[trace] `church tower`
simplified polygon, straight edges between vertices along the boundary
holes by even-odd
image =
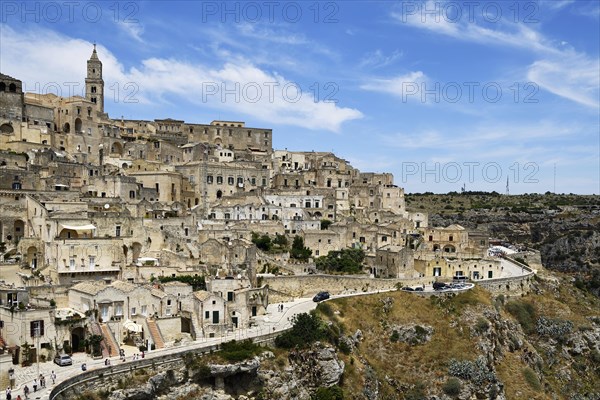
[[[85,80],[86,90],[86,99],[96,104],[97,104],[97,111],[104,114],[104,82],[102,78],[102,64],[98,57],[96,50],[96,44],[94,44],[93,52],[90,58],[87,62],[87,76]]]

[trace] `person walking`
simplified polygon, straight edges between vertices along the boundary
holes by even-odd
[[[52,383],[54,386],[56,379],[56,375],[54,371],[52,369],[51,373],[50,378],[51,376]]]
[[[44,375],[40,374],[40,382],[41,388],[45,388],[46,387],[46,383]]]
[[[38,387],[38,382],[36,377],[33,382],[33,391],[36,392]]]
[[[26,400],[28,400],[28,398],[30,391],[29,387],[26,385],[25,384],[24,391],[24,395]]]
[[[11,400],[12,396],[10,387],[7,387],[5,392],[6,398],[7,400]]]

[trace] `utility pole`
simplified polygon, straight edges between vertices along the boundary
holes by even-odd
[[[509,193],[509,179],[507,176],[506,187],[506,194],[508,197]]]

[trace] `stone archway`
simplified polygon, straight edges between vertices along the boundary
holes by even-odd
[[[75,121],[75,133],[81,133],[82,131],[82,120],[80,118],[76,118]]]

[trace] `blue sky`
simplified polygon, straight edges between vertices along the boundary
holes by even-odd
[[[465,183],[467,189],[504,192],[508,178],[511,193],[556,192],[600,193],[600,1],[484,1],[208,2],[49,2],[3,2],[0,6],[0,71],[22,80],[28,91],[46,92],[56,83],[65,97],[72,86],[81,94],[86,62],[96,41],[104,69],[106,108],[110,116],[141,119],[174,118],[205,124],[214,119],[243,120],[250,126],[273,128],[275,149],[333,151],[363,171],[394,172],[396,184],[411,192],[459,190]]]

